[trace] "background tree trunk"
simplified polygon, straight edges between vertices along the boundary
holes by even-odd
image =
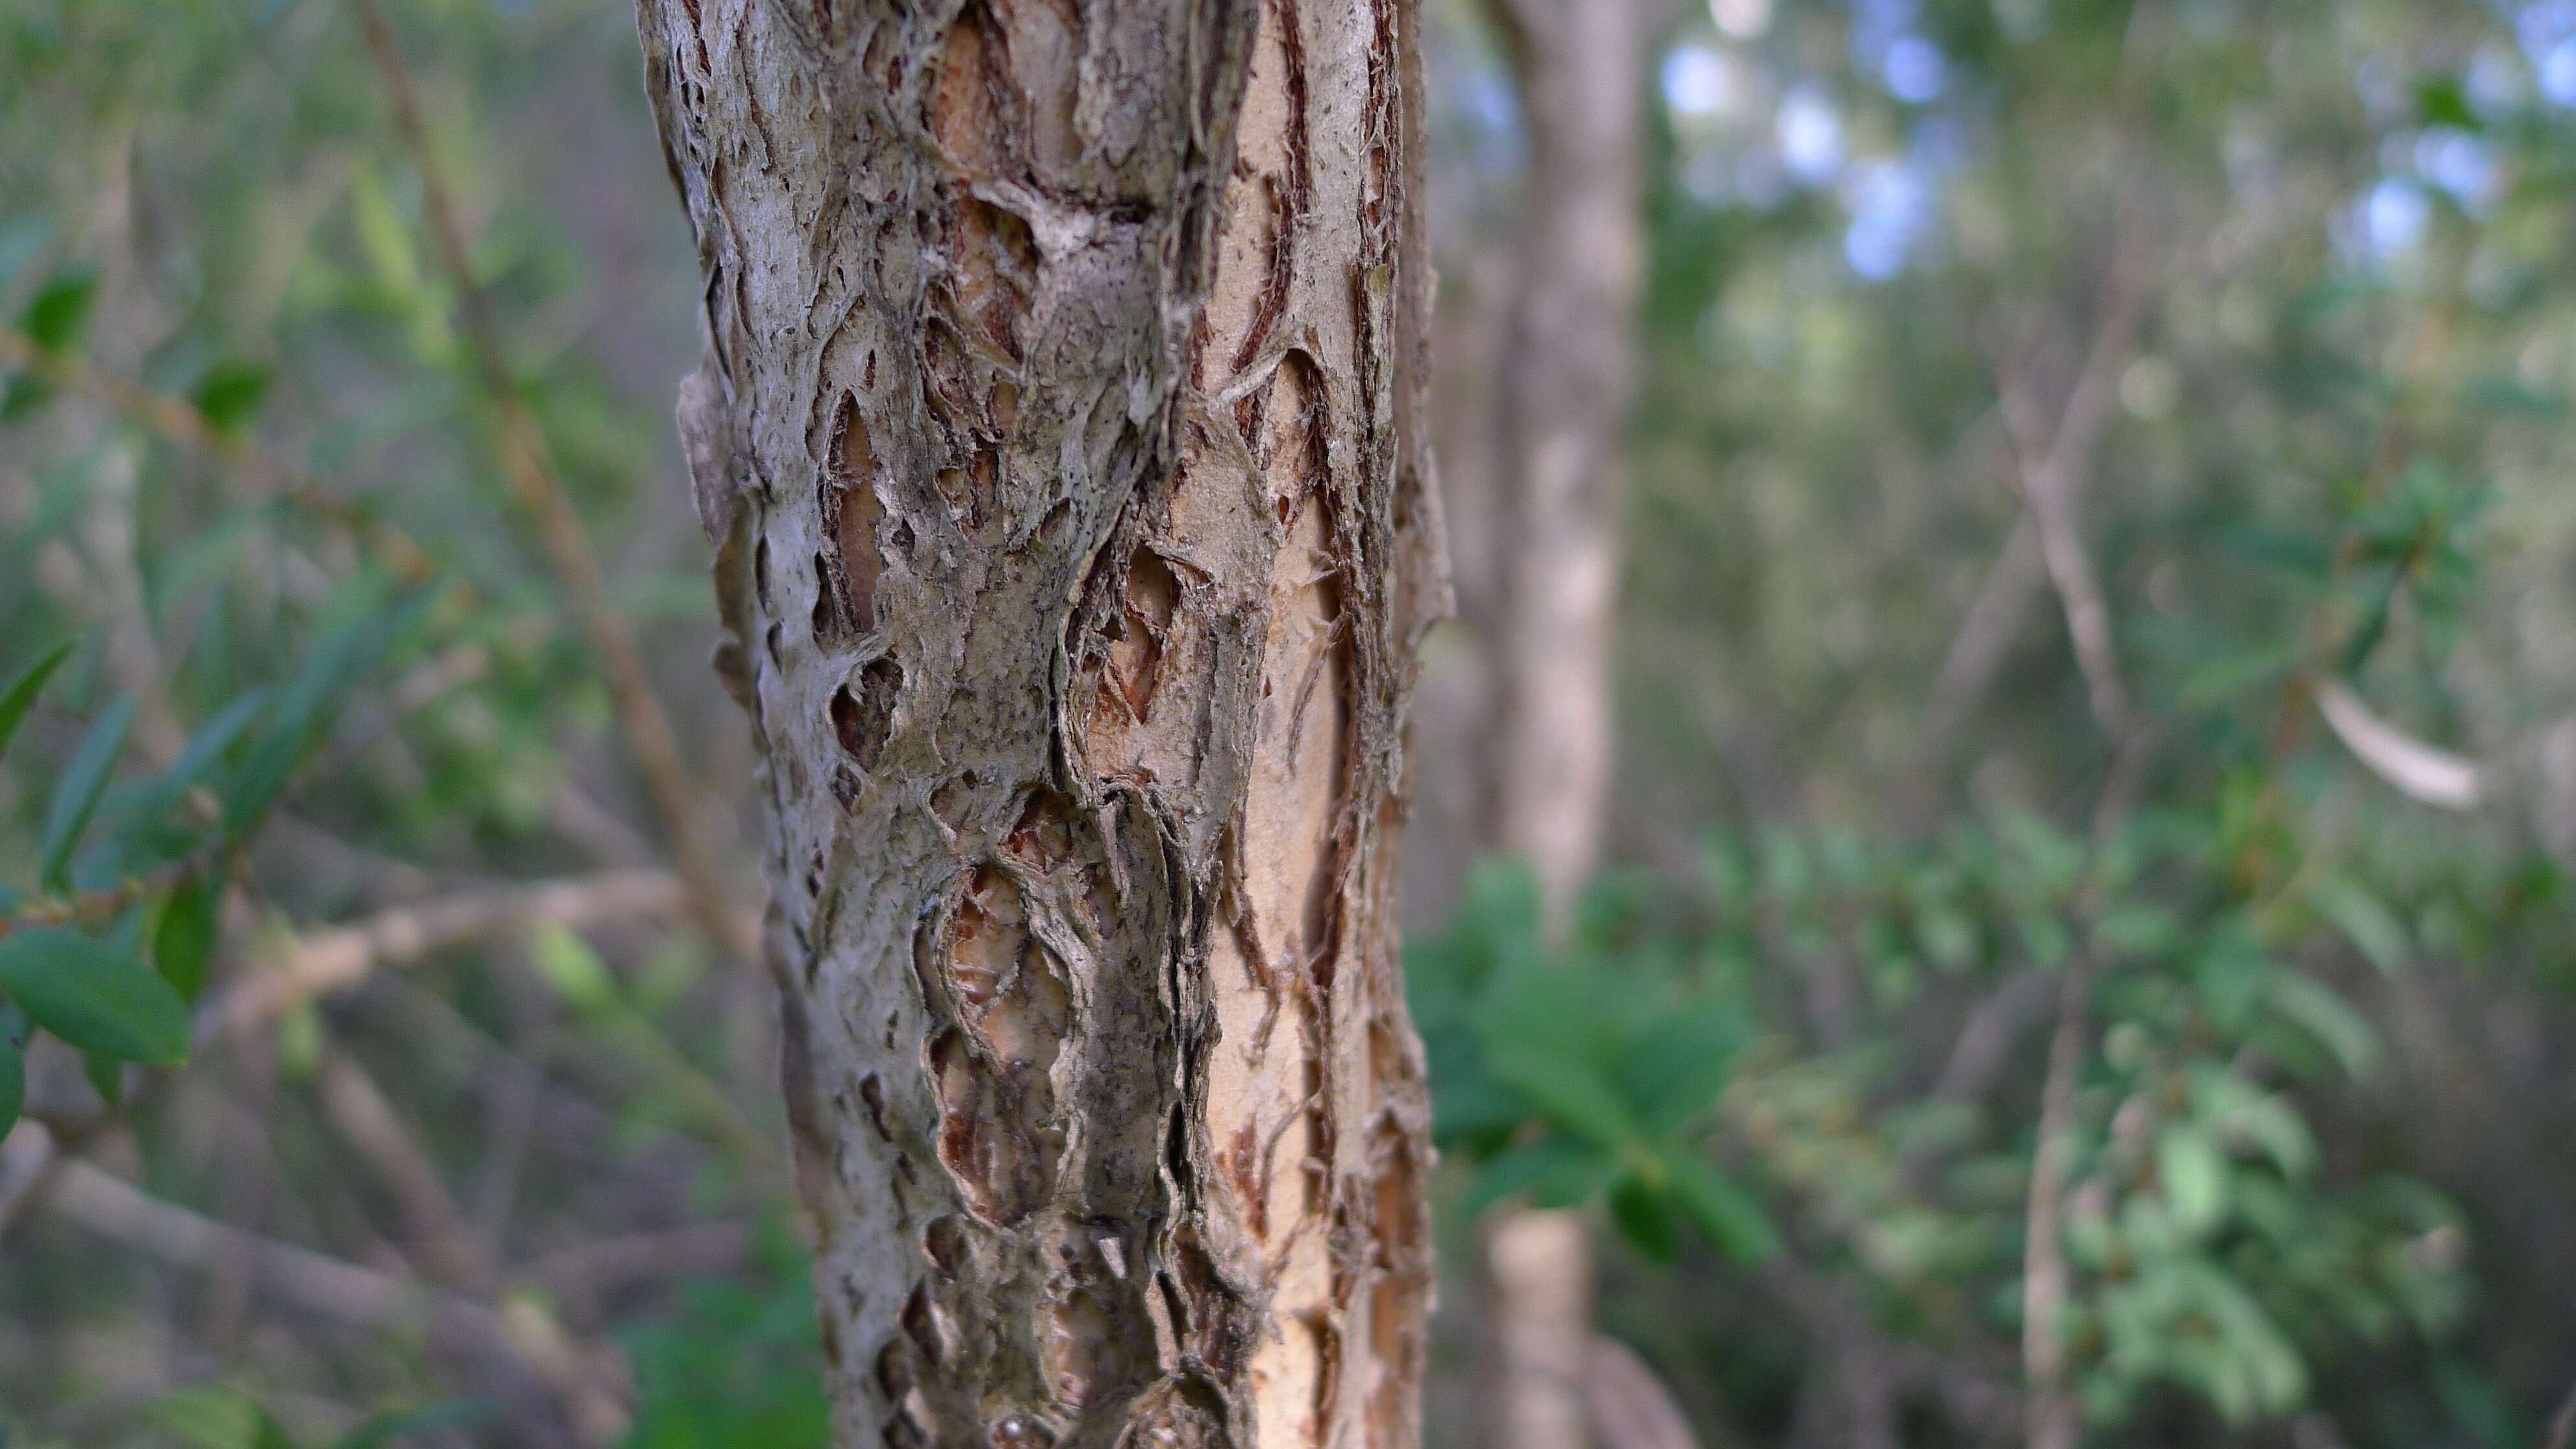
[[[704,264],[707,358],[682,388],[680,414],[732,637],[718,664],[754,717],[770,800],[768,951],[782,983],[783,1075],[845,1445],[1412,1445],[1428,1272],[1422,1071],[1396,964],[1393,862],[1402,809],[1402,713],[1417,635],[1443,605],[1436,516],[1419,435],[1422,319],[1413,12],[1405,0],[994,0],[898,7],[845,0],[639,0],[650,87]]]
[[[1491,789],[1498,849],[1531,862],[1545,897],[1549,930],[1563,932],[1574,896],[1599,863],[1614,745],[1612,657],[1625,430],[1634,370],[1633,321],[1642,271],[1642,86],[1648,30],[1645,0],[1493,0],[1520,91],[1527,155],[1511,305],[1499,367],[1503,560],[1494,679],[1500,737]],[[1585,1227],[1572,1214],[1508,1213],[1486,1239],[1501,1362],[1495,1442],[1504,1449],[1577,1449],[1591,1438],[1582,1380],[1592,1356],[1592,1267]]]

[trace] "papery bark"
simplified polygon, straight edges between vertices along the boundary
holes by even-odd
[[[1415,641],[1445,600],[1419,423],[1422,351],[1415,17],[1407,0],[1008,0],[899,6],[827,0],[639,0],[650,87],[704,264],[707,355],[679,407],[731,639],[718,663],[755,720],[768,798],[769,952],[782,981],[783,1073],[843,1445],[1414,1445],[1428,1255],[1421,1055],[1402,1003],[1392,879],[1404,792],[1403,714]]]

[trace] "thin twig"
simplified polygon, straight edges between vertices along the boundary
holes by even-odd
[[[2030,1449],[2074,1449],[2081,1427],[2079,1406],[2068,1389],[2063,1317],[2072,1284],[2059,1225],[2071,1162],[2075,1100],[2085,1057],[2094,957],[2088,936],[2105,888],[2101,862],[2127,815],[2153,749],[2152,731],[2134,728],[2121,738],[2095,811],[2074,908],[2074,943],[2060,988],[2034,1148],[2025,1224],[2023,1353]]]
[[[405,1216],[409,1237],[443,1282],[478,1295],[490,1295],[497,1286],[498,1253],[469,1220],[447,1188],[432,1159],[364,1068],[337,1045],[326,1045],[319,1062],[316,1084],[326,1119],[392,1193]]]
[[[664,828],[670,850],[701,928],[739,960],[759,959],[757,934],[730,905],[732,894],[705,838],[688,770],[665,712],[649,681],[641,649],[625,620],[612,606],[588,535],[563,486],[549,447],[510,367],[493,303],[475,276],[460,215],[430,143],[414,89],[390,28],[375,0],[355,0],[354,7],[392,109],[395,126],[420,178],[433,248],[458,295],[461,328],[475,359],[478,376],[500,423],[500,462],[513,496],[533,521],[543,550],[571,594],[582,625],[606,667],[622,734]]]
[[[576,929],[601,922],[669,915],[683,906],[683,891],[677,879],[662,871],[621,871],[524,887],[499,887],[473,891],[422,904],[390,908],[356,924],[311,931],[293,938],[272,969],[247,978],[199,1013],[199,1039],[243,1032],[303,1001],[353,984],[381,967],[401,965],[429,953],[546,921]]]
[[[2541,1449],[2576,1449],[2576,1387],[2572,1387],[2550,1422]]]
[[[264,1289],[303,1308],[365,1327],[428,1326],[480,1348],[503,1348],[558,1397],[584,1444],[603,1445],[622,1438],[628,1423],[627,1411],[596,1365],[556,1330],[468,1297],[246,1232],[151,1196],[98,1167],[77,1160],[66,1165],[53,1202],[64,1218],[98,1234],[181,1267],[201,1270],[230,1257],[247,1262]]]

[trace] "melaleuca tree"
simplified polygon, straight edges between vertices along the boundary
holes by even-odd
[[[1411,1444],[1428,1282],[1421,1070],[1400,990],[1391,905],[1411,651],[1442,590],[1419,420],[1421,270],[1413,7],[1341,3],[874,7],[647,1],[641,8],[650,91],[705,271],[705,356],[678,409],[731,638],[720,661],[764,751],[770,956],[781,983],[786,1091],[845,1444]]]

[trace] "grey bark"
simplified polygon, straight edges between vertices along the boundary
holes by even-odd
[[[1412,1446],[1428,1285],[1422,1065],[1398,979],[1393,880],[1412,647],[1445,600],[1420,427],[1422,252],[1415,207],[1419,85],[1410,0],[639,0],[650,87],[704,265],[707,355],[679,407],[731,637],[718,664],[754,718],[769,799],[767,946],[782,987],[783,1075],[843,1445]]]

